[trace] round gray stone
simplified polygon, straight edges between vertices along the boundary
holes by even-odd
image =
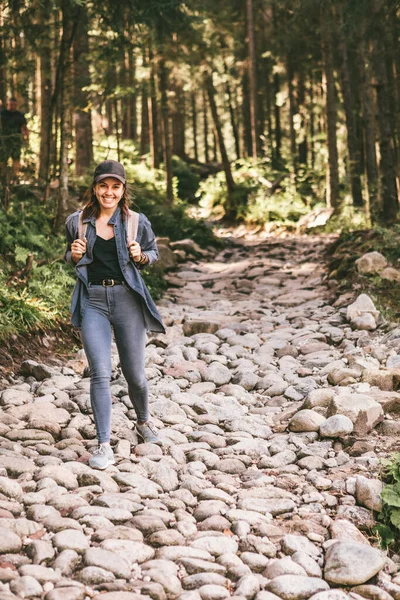
[[[327,418],[321,425],[319,431],[321,437],[326,437],[333,438],[350,434],[353,431],[354,427],[353,423],[349,417],[339,414],[337,414]]]
[[[380,551],[365,544],[354,542],[340,541],[331,545],[326,552],[325,561],[324,576],[327,581],[333,584],[344,585],[355,585],[364,583],[374,576],[384,567],[385,561],[384,557]]]

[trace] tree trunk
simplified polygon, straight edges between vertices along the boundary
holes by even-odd
[[[340,57],[340,65],[341,83],[343,98],[343,104],[346,118],[347,136],[348,160],[348,165],[351,187],[353,202],[354,206],[360,207],[363,206],[363,199],[362,195],[359,143],[358,145],[356,126],[353,97],[350,82],[350,77],[348,59],[348,52],[346,39],[343,31],[344,23],[342,6],[339,5],[337,9],[338,19],[338,42]]]
[[[69,0],[63,0],[62,5],[62,28],[63,32],[60,51],[60,127],[61,136],[60,141],[60,179],[57,210],[55,225],[56,231],[60,228],[65,218],[68,208],[68,183],[69,179],[68,170],[68,149],[71,137],[70,101],[71,85],[71,48],[81,16],[81,7],[72,9]]]
[[[327,195],[327,205],[335,209],[335,211],[339,209],[340,198],[339,197],[339,174],[338,161],[337,138],[337,115],[335,89],[334,71],[333,62],[332,39],[330,25],[332,18],[329,8],[321,11],[322,52],[324,65],[324,71],[326,83],[326,108],[327,130],[328,160]]]
[[[252,139],[251,120],[250,105],[249,84],[249,80],[248,69],[243,73],[242,80],[242,120],[243,126],[242,130],[243,140],[243,144],[244,152],[245,156],[252,156]]]
[[[395,221],[398,211],[398,196],[396,184],[395,159],[393,144],[391,121],[392,117],[390,110],[387,72],[385,58],[385,50],[383,41],[384,31],[383,14],[377,14],[375,20],[375,30],[376,35],[373,47],[373,63],[376,85],[378,116],[379,129],[380,137],[379,141],[380,153],[380,175],[382,196],[383,212],[382,218],[384,222],[389,223]]]
[[[121,122],[121,133],[122,139],[130,139],[130,130],[129,107],[129,99],[128,94],[124,93],[121,98],[120,103],[121,108],[120,112]],[[126,46],[126,43],[130,43],[125,39],[121,45],[120,71],[119,76],[121,84],[126,91],[129,85],[128,78],[128,58]]]
[[[278,103],[278,95],[280,91],[280,78],[278,73],[274,73],[274,94],[275,98],[274,101],[275,123],[275,148],[274,159],[276,163],[280,163],[281,159],[281,143],[282,139],[281,132],[280,111],[280,107]]]
[[[120,161],[121,154],[120,147],[121,132],[120,127],[120,121],[119,102],[117,97],[114,97],[113,101],[114,105],[115,125],[115,131],[117,146],[117,160]]]
[[[111,98],[107,98],[106,102],[105,103],[105,110],[106,114],[107,124],[106,132],[107,136],[113,135],[114,131],[114,121],[113,106],[113,102]]]
[[[202,90],[203,102],[203,126],[204,148],[204,160],[207,165],[209,162],[209,154],[208,131],[208,115],[207,113],[208,109],[206,93],[205,89]]]
[[[194,154],[194,158],[196,163],[199,162],[198,148],[197,137],[197,115],[196,100],[196,96],[195,92],[192,92],[191,95],[192,117],[192,130],[193,134]]]
[[[393,28],[393,23],[398,22],[397,12],[399,9],[398,2],[393,2],[393,6],[387,2],[387,9],[388,13],[385,19],[383,29],[383,43],[385,50],[386,66],[388,89],[388,98],[389,108],[391,115],[391,122],[393,149],[395,154],[395,165],[396,173],[398,176],[398,162],[399,154],[398,137],[399,133],[398,128],[399,113],[398,78],[395,65],[395,50],[399,45],[399,39],[393,39],[391,35]]]
[[[249,52],[248,64],[249,80],[250,101],[251,145],[251,155],[253,158],[257,158],[258,150],[258,116],[257,103],[256,66],[255,43],[253,15],[253,0],[246,0],[247,14],[247,29]]]
[[[306,118],[307,111],[305,104],[306,93],[305,88],[305,81],[304,72],[302,68],[300,67],[298,78],[298,109],[300,116],[300,131],[298,137],[298,153],[299,163],[304,166],[307,166],[308,156],[307,127]]]
[[[39,179],[43,182],[47,181],[50,165],[50,156],[48,150],[51,143],[51,130],[48,125],[51,120],[51,114],[52,78],[51,57],[52,53],[51,40],[49,33],[50,22],[46,8],[42,7],[39,14],[40,21],[44,31],[43,35],[38,46],[39,65],[40,73],[40,137],[39,160]]]
[[[294,119],[297,112],[296,102],[295,100],[293,82],[294,75],[291,58],[288,56],[287,63],[288,91],[289,101],[289,118],[290,140],[290,148],[293,168],[295,172],[297,169],[297,155],[296,134],[294,124]]]
[[[360,39],[359,50],[359,59],[358,63],[361,82],[361,94],[364,141],[365,164],[368,186],[368,194],[370,214],[372,222],[375,223],[379,221],[381,210],[379,194],[379,177],[376,150],[376,127],[374,97],[371,78],[372,78],[370,60],[365,45],[365,39]]]
[[[215,100],[215,96],[216,92],[214,86],[211,73],[206,73],[205,78],[205,83],[206,87],[213,120],[215,134],[218,144],[226,180],[227,190],[227,208],[228,206],[227,216],[230,217],[234,209],[232,205],[232,193],[235,188],[235,184],[233,178],[231,169],[227,154],[220,121]]]
[[[213,143],[212,147],[213,153],[213,162],[216,163],[218,162],[218,153],[217,142],[217,138],[215,134],[215,132],[213,129],[212,139],[213,137]]]
[[[128,107],[127,116],[129,124],[129,136],[133,141],[137,141],[137,96],[136,91],[131,91],[128,97]],[[134,90],[136,83],[135,79],[136,67],[136,62],[133,48],[130,46],[128,49],[128,84],[131,90]]]
[[[226,77],[226,93],[228,101],[228,105],[231,123],[232,129],[235,145],[235,151],[237,159],[241,158],[240,157],[239,137],[238,128],[236,122],[235,113],[233,103],[231,87],[229,81],[230,76],[228,68],[225,59],[224,62],[224,70]]]
[[[151,54],[150,59],[152,65],[150,72],[150,92],[148,100],[149,129],[150,141],[150,147],[152,159],[152,168],[159,168],[161,160],[160,153],[159,125],[158,122],[157,97],[154,61],[153,57]]]
[[[309,112],[310,118],[310,135],[311,157],[311,169],[313,170],[315,166],[315,114],[314,105],[315,107],[314,98],[314,82],[312,74],[310,80],[309,92],[310,102]]]
[[[60,171],[60,183],[57,212],[55,222],[55,227],[59,228],[63,220],[65,213],[68,191],[68,158],[67,154],[68,146],[68,133],[69,119],[68,110],[69,106],[68,91],[66,88],[66,79],[71,67],[71,49],[80,17],[81,6],[71,7],[69,0],[62,0],[62,34],[56,71],[54,88],[50,103],[50,109],[48,113],[48,130],[52,132],[53,118],[58,108],[61,119],[61,130],[64,126],[63,138],[60,144],[60,158],[59,163]],[[44,201],[47,202],[49,191],[49,170],[46,175],[46,184],[44,196]],[[48,153],[47,164],[50,165],[51,150],[51,145],[48,144],[47,151]],[[55,159],[56,161],[56,152],[54,152]],[[57,148],[56,141],[54,147]],[[65,179],[61,182],[62,177]]]
[[[0,5],[0,100],[2,103],[3,107],[6,106],[7,94],[7,62],[5,42],[4,25],[4,8]]]
[[[86,173],[93,163],[93,141],[91,111],[88,93],[85,89],[90,86],[91,81],[89,69],[89,51],[88,20],[87,9],[82,7],[81,13],[82,17],[77,27],[73,49],[74,71],[74,104],[75,108],[74,113],[75,139],[75,175],[80,176]]]
[[[398,8],[397,4],[395,1],[391,7],[389,8],[391,12],[390,18],[391,22],[391,42],[393,66],[393,77],[395,84],[395,90],[396,106],[398,107],[400,103],[400,46],[399,42],[400,36],[400,20],[397,14]],[[400,109],[395,110],[396,118],[397,146],[398,155],[400,152]],[[399,156],[396,157],[399,161]]]
[[[168,75],[165,61],[162,57],[159,62],[159,86],[161,94],[161,105],[162,127],[163,140],[164,160],[164,166],[166,181],[166,199],[168,204],[172,205],[174,201],[173,185],[172,158],[169,123],[168,90]]]
[[[185,99],[182,84],[175,81],[173,85],[173,88],[175,92],[175,98],[174,107],[172,113],[172,153],[180,158],[185,159]]]
[[[141,125],[140,148],[140,154],[142,155],[146,154],[149,150],[150,139],[149,126],[148,98],[147,82],[143,81],[142,86],[141,114]]]
[[[272,95],[270,75],[271,75],[269,61],[266,61],[266,66],[264,72],[265,91],[266,107],[267,134],[267,138],[268,142],[267,145],[269,156],[272,160],[273,154],[273,135],[272,112]]]
[[[61,93],[61,110],[60,117],[61,121],[60,128],[60,178],[56,221],[55,228],[59,229],[67,213],[68,207],[68,184],[69,180],[68,165],[68,150],[71,138],[70,123],[70,101],[67,87],[69,74],[65,69]]]

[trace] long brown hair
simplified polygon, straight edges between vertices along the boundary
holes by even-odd
[[[96,196],[94,192],[95,181],[93,181],[91,187],[86,190],[83,196],[84,205],[83,210],[83,219],[93,217],[98,218],[100,214],[100,206]],[[123,219],[124,220],[128,217],[129,211],[129,205],[132,199],[132,195],[128,185],[126,183],[124,186],[124,192],[118,205],[120,208]]]

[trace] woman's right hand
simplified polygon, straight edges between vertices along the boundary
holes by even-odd
[[[74,263],[77,263],[81,259],[83,255],[86,251],[86,243],[87,241],[85,237],[83,240],[79,239],[74,240],[74,241],[71,245],[71,257]]]

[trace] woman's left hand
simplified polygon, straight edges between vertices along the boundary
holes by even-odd
[[[130,256],[137,263],[140,259],[142,251],[140,245],[135,241],[130,243],[128,247]]]

